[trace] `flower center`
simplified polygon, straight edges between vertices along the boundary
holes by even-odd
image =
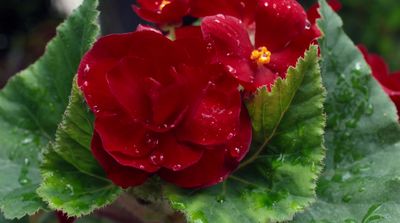
[[[169,5],[171,2],[171,1],[166,0],[162,0],[162,1],[159,6],[159,10],[162,11],[163,10],[165,6]]]
[[[251,54],[250,59],[256,61],[258,65],[259,64],[263,64],[262,65],[270,63],[272,53],[265,47],[263,46],[264,47],[260,47],[257,49],[253,50]]]

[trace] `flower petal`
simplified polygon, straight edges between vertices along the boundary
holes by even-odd
[[[247,110],[245,106],[243,105],[241,112],[240,119],[240,129],[239,134],[230,140],[226,146],[226,147],[230,153],[231,156],[238,162],[242,161],[245,156],[248,153],[252,139],[252,124]]]
[[[101,140],[96,131],[92,139],[91,148],[93,154],[103,168],[107,175],[109,179],[113,180],[113,183],[124,188],[126,188],[139,185],[145,182],[150,175],[149,173],[134,168],[123,166],[116,162],[104,149],[102,145]]]
[[[159,172],[160,177],[165,180],[169,182],[177,185],[184,188],[199,188],[213,185],[223,181],[228,175],[236,166],[235,162],[231,159],[229,154],[225,152],[223,148],[217,148],[219,149],[205,150],[202,159],[198,163],[192,166],[181,171],[176,172],[168,169],[161,169]]]
[[[192,145],[181,143],[177,141],[174,135],[170,134],[165,136],[161,139],[159,148],[150,156],[151,162],[152,160],[155,165],[159,165],[168,169],[175,171],[179,171],[184,169],[198,162],[201,158],[203,154],[203,150]]]
[[[85,54],[80,64],[78,71],[78,85],[83,92],[86,100],[91,110],[95,112],[100,111],[100,113],[112,113],[121,109],[108,89],[108,84],[106,78],[106,72],[114,66],[123,57],[128,54],[129,45],[131,44],[132,35],[124,34],[118,34],[116,35],[112,35],[100,38],[94,45],[92,49]]]
[[[162,0],[138,0],[140,7],[132,4],[132,8],[138,16],[147,21],[162,25],[174,23],[179,23],[182,19],[189,11],[189,0],[169,0],[167,4],[162,7],[160,7]]]
[[[309,29],[311,25],[307,19],[306,13],[301,5],[295,0],[261,0],[257,9],[256,18],[256,33],[255,37],[256,47],[266,46],[272,53],[286,46],[298,36],[302,34],[308,27]]]
[[[118,162],[119,164],[143,170],[149,172],[154,172],[158,170],[158,166],[152,164],[147,158],[158,144],[158,139],[144,128],[144,127],[136,123],[134,123],[127,117],[122,115],[118,115],[113,117],[97,117],[95,121],[95,129],[102,142],[104,150]]]
[[[222,64],[227,68],[227,72],[232,74],[232,76],[243,82],[248,83],[252,82],[253,78],[251,66],[250,56],[253,49],[249,36],[242,22],[238,19],[230,16],[217,15],[204,18],[201,26],[204,38],[207,43],[210,50],[213,51],[214,56],[213,61],[216,63]]]
[[[239,91],[237,89],[237,85],[233,79],[221,78],[215,83],[211,82],[210,83],[203,97],[196,102],[189,112],[186,119],[180,128],[177,134],[179,139],[184,141],[202,145],[213,145],[222,144],[236,135],[238,129],[241,106],[241,99]]]
[[[254,17],[256,5],[257,0],[215,0],[211,1],[205,0],[191,0],[191,15],[195,17],[203,17],[210,16],[218,14],[222,14],[232,16],[241,19],[244,23],[249,24],[254,21]]]

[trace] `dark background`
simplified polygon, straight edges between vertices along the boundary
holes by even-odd
[[[33,62],[42,54],[47,42],[52,38],[55,33],[56,26],[63,20],[65,16],[56,11],[53,7],[50,0],[0,0],[0,86],[3,86],[6,81],[10,76],[23,69]],[[389,64],[392,70],[400,70],[400,4],[399,0],[387,0],[383,1],[369,0],[342,0],[343,8],[340,13],[344,20],[346,31],[356,43],[363,43],[373,52],[381,54]],[[126,32],[134,30],[140,21],[138,17],[132,12],[130,5],[134,3],[134,0],[100,0],[100,5],[102,29],[103,34]],[[301,2],[307,7],[314,3],[314,0],[302,0]]]

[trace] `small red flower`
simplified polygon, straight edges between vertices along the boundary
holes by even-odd
[[[124,188],[141,184],[151,175],[156,173],[164,179],[185,188],[195,188],[213,185],[223,180],[233,171],[248,152],[251,140],[251,124],[246,110],[242,105],[241,97],[236,81],[224,73],[220,66],[212,65],[205,63],[207,55],[206,45],[199,39],[191,38],[183,38],[173,42],[155,31],[144,30],[132,33],[102,37],[83,58],[78,73],[78,84],[83,92],[89,106],[95,115],[95,131],[92,141],[92,152],[112,181]]]
[[[247,31],[245,26],[241,20],[234,17],[221,15],[205,17],[202,23],[201,28],[205,39],[214,52],[213,62],[223,64],[228,72],[232,74],[246,89],[253,90],[261,86],[270,86],[278,76],[285,77],[288,67],[296,64],[298,58],[302,56],[309,46],[319,35],[319,31],[313,28],[311,23],[308,21],[306,13],[300,4],[293,0],[259,0],[255,16],[255,24],[254,45],[250,37],[254,36]]]
[[[176,23],[180,23],[183,17],[188,14],[190,5],[189,4],[189,0],[138,0],[139,7],[135,5],[132,6],[134,11],[143,19],[147,21],[155,23],[159,25],[163,25]]]
[[[386,63],[383,58],[376,54],[370,54],[365,46],[360,45],[358,46],[364,57],[366,61],[370,66],[374,77],[380,84],[385,92],[389,95],[392,101],[393,101],[397,108],[398,114],[400,110],[400,72],[390,73],[389,67]]]

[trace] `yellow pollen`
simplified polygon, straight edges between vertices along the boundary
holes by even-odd
[[[170,4],[172,2],[167,0],[162,0],[162,1],[159,6],[159,10],[162,11],[164,7]]]
[[[271,55],[271,53],[267,48],[263,46],[264,47],[260,47],[257,49],[253,50],[251,54],[250,59],[256,61],[258,65],[259,64],[266,64],[270,63],[272,53]]]

